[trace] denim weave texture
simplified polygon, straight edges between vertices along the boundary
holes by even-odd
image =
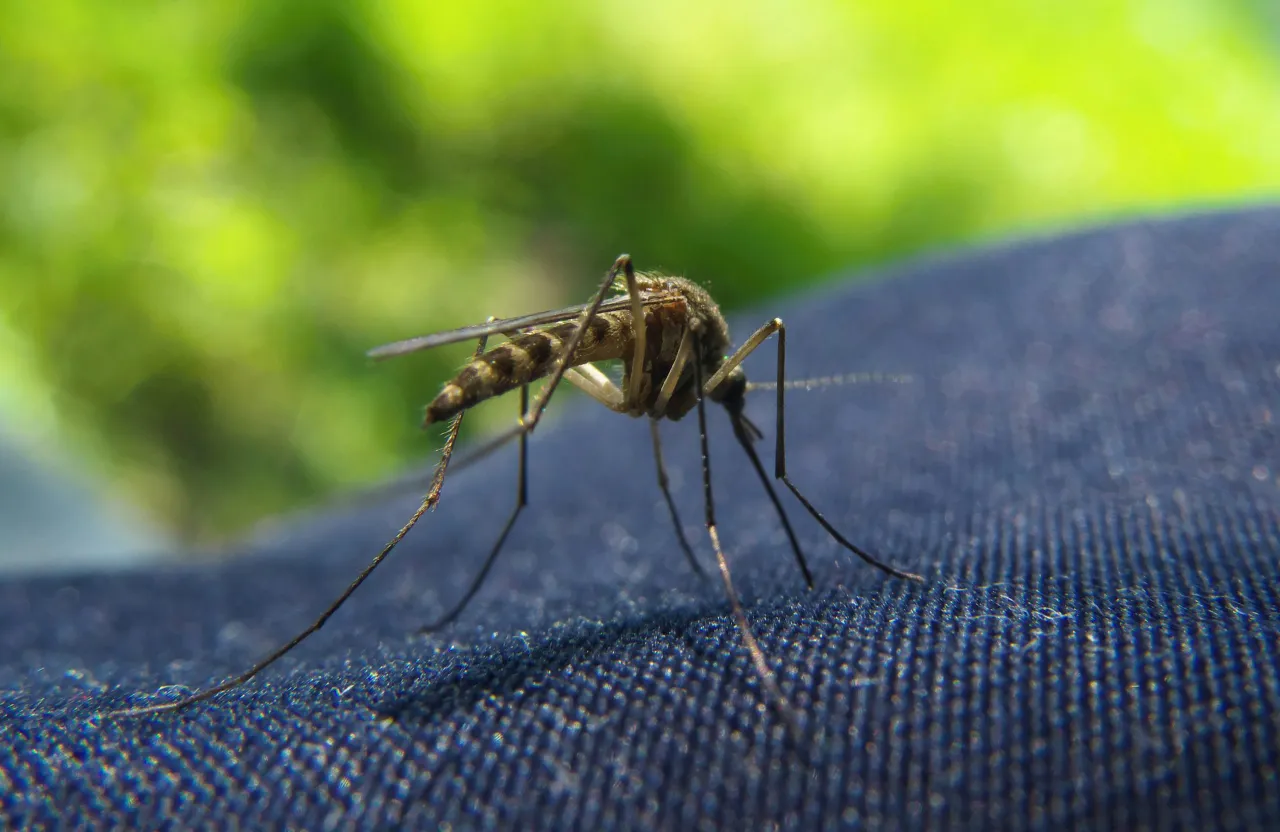
[[[816,589],[807,591],[769,501],[716,404],[707,412],[720,533],[752,627],[801,726],[792,733],[755,674],[719,582],[704,528],[696,417],[662,425],[667,461],[686,532],[712,581],[699,581],[681,553],[658,489],[646,426],[567,395],[530,440],[530,502],[484,588],[456,623],[434,635],[415,634],[463,594],[516,498],[514,447],[450,476],[441,503],[321,632],[251,683],[180,713],[104,719],[102,710],[166,701],[239,672],[313,620],[412,513],[424,488],[418,483],[279,520],[237,546],[237,557],[135,572],[13,579],[0,585],[0,821],[3,828],[578,829],[1143,829],[1280,829],[1280,208],[1259,208],[1135,221],[930,257],[730,318],[737,342],[775,314],[788,323],[787,376],[796,378],[870,372],[911,377],[787,392],[788,474],[847,538],[927,581],[921,585],[886,577],[837,545],[787,492],[780,494],[814,570]],[[772,474],[774,398],[754,391],[747,412],[767,435],[757,447]],[[746,362],[750,379],[774,379],[773,340]]]

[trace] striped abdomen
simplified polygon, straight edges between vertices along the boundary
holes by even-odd
[[[445,420],[480,402],[505,393],[550,374],[578,324],[575,320],[566,321],[535,331],[516,335],[509,341],[486,352],[466,365],[453,380],[447,383],[427,408],[424,424]],[[610,312],[596,316],[585,331],[574,356],[573,365],[623,357],[632,351],[632,322],[629,312]]]

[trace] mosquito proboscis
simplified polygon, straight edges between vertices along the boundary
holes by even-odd
[[[684,278],[636,271],[625,253],[611,267],[589,304],[500,320],[383,345],[368,352],[379,360],[473,339],[478,342],[472,359],[427,407],[423,426],[449,421],[447,438],[424,500],[405,524],[339,596],[310,626],[240,675],[172,702],[114,711],[109,715],[128,716],[179,710],[246,683],[321,628],[375,570],[440,497],[463,415],[471,406],[520,388],[520,417],[517,424],[484,447],[482,454],[515,438],[520,446],[516,502],[496,541],[465,594],[447,613],[422,629],[428,633],[453,621],[479,590],[527,502],[527,441],[563,378],[612,411],[649,420],[658,481],[681,546],[692,569],[705,576],[684,533],[669,487],[658,428],[661,419],[677,420],[696,409],[700,436],[705,523],[734,618],[758,676],[770,697],[789,715],[790,710],[748,621],[733,583],[718,531],[712,489],[705,403],[708,399],[725,407],[734,433],[775,508],[807,586],[812,589],[814,580],[788,517],[754,446],[764,435],[745,415],[745,395],[752,387],[777,391],[774,474],[837,542],[869,564],[895,577],[922,582],[921,576],[895,568],[850,542],[823,516],[787,475],[785,447],[785,391],[792,387],[840,383],[853,377],[838,377],[799,382],[785,380],[786,329],[780,317],[766,322],[732,353],[727,322],[707,290]],[[750,386],[741,365],[747,357],[775,334],[777,338],[777,382]],[[595,364],[609,359],[622,362],[622,379],[616,383]],[[530,406],[529,383],[547,380]],[[486,351],[488,337],[503,335],[508,341]]]

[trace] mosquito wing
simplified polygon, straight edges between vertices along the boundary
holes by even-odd
[[[390,343],[371,349],[366,353],[370,357],[379,360],[434,348],[445,345],[497,334],[509,335],[521,331],[579,318],[591,304],[581,304],[571,307],[489,322]],[[657,291],[646,294],[642,299],[642,305],[647,307],[667,304],[683,299],[677,291]],[[605,300],[598,309],[596,313],[624,310],[632,308],[629,295]]]

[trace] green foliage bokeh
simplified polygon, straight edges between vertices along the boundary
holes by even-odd
[[[1243,0],[1082,0],[1070,4],[996,0],[975,6],[918,0],[767,2],[471,2],[293,0],[185,3],[0,0],[0,417],[32,442],[68,454],[190,540],[207,540],[339,488],[370,481],[427,456],[438,441],[416,432],[416,414],[466,349],[370,367],[364,349],[395,338],[581,301],[619,251],[708,283],[724,305],[734,308],[839,269],[973,238],[1138,210],[1259,198],[1280,188],[1280,19],[1268,4]]]

